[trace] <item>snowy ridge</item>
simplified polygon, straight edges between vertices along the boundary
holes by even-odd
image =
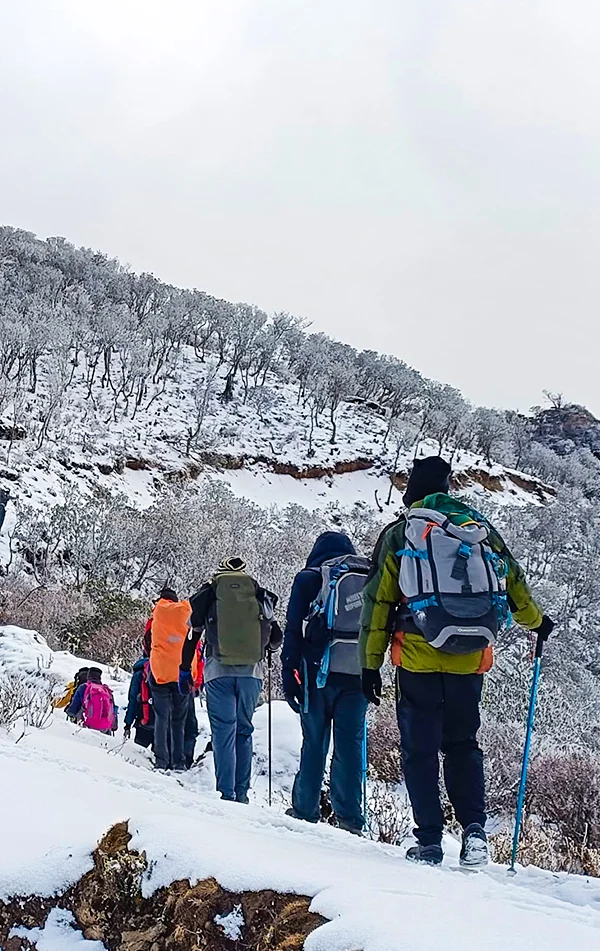
[[[212,790],[211,759],[179,780],[150,773],[147,754],[128,743],[78,729],[57,712],[47,730],[29,730],[17,746],[11,737],[0,738],[0,795],[6,818],[0,874],[0,898],[28,894],[51,895],[75,882],[92,867],[90,853],[108,826],[128,818],[133,838],[131,848],[146,851],[150,868],[142,886],[146,894],[177,879],[199,880],[212,876],[229,891],[268,888],[313,896],[312,909],[330,920],[307,938],[306,951],[433,951],[441,946],[452,951],[564,951],[565,945],[587,950],[597,948],[600,932],[600,881],[546,873],[530,867],[511,880],[503,867],[493,866],[477,876],[456,874],[458,844],[448,837],[443,869],[424,869],[407,864],[400,849],[358,839],[328,826],[309,826],[282,814],[299,752],[300,734],[297,718],[284,703],[274,703],[274,720],[276,801],[272,809],[265,807],[266,706],[256,713],[256,758],[250,807],[221,802]],[[36,633],[6,628],[0,630],[0,666],[15,665],[20,649],[27,668],[39,655],[48,669],[67,680],[82,663],[78,658],[54,657]],[[199,750],[206,735],[205,711],[199,709],[202,733]],[[60,922],[52,922],[53,933],[60,934]]]
[[[113,416],[112,395],[97,383],[87,399],[85,381],[75,373],[64,408],[58,411],[53,427],[53,438],[38,449],[35,439],[25,435],[10,444],[1,437],[0,485],[9,488],[15,503],[8,506],[4,531],[0,537],[0,565],[9,561],[8,539],[15,526],[19,508],[43,511],[62,501],[72,488],[87,494],[98,488],[121,494],[139,509],[151,505],[160,489],[177,483],[196,487],[213,480],[227,484],[233,492],[262,506],[297,504],[309,510],[347,509],[358,503],[375,510],[385,521],[401,503],[403,481],[415,452],[415,445],[384,442],[389,420],[363,402],[343,402],[338,412],[336,445],[332,445],[327,425],[315,430],[311,456],[306,453],[310,413],[298,400],[297,389],[272,374],[254,400],[237,398],[225,405],[217,398],[223,387],[224,370],[218,371],[211,357],[202,363],[188,346],[183,351],[181,368],[175,371],[166,392],[158,391],[152,405],[129,415]],[[533,477],[493,464],[467,450],[455,452],[452,460],[458,486],[473,495],[508,504],[538,503],[550,497],[550,490]],[[41,364],[38,394],[29,396],[31,415],[36,416],[52,383],[51,371]],[[189,431],[197,417],[197,394],[206,390],[206,410],[200,434],[192,446],[188,445]],[[419,456],[439,451],[432,441],[421,440],[418,447]]]

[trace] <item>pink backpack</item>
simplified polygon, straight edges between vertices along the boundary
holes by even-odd
[[[87,682],[84,694],[82,707],[83,713],[83,723],[85,727],[102,732],[112,731],[114,726],[115,712],[113,694],[108,686],[91,682]]]

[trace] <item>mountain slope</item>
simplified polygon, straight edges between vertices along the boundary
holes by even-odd
[[[432,951],[442,946],[450,951],[564,951],[565,946],[595,948],[600,921],[600,886],[598,881],[544,873],[530,867],[511,880],[503,867],[494,866],[478,875],[456,874],[458,844],[447,838],[447,859],[441,871],[408,865],[399,849],[358,839],[325,825],[311,826],[283,816],[283,800],[297,760],[300,739],[296,719],[284,703],[274,703],[277,798],[272,809],[265,805],[264,767],[266,736],[266,707],[257,711],[256,776],[253,786],[253,804],[247,807],[221,802],[211,790],[211,767],[200,767],[180,780],[151,773],[144,754],[109,738],[77,729],[58,712],[47,730],[30,729],[17,746],[8,736],[0,740],[0,793],[5,819],[0,877],[0,898],[57,894],[75,883],[92,867],[91,851],[112,824],[127,820],[133,837],[129,848],[146,853],[148,868],[140,882],[144,896],[183,878],[193,882],[213,878],[232,893],[263,889],[307,895],[312,899],[311,909],[329,921],[308,936],[306,951]],[[73,672],[80,662],[72,657]]]

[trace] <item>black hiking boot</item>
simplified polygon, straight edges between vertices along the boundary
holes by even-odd
[[[310,822],[312,824],[317,824],[318,819],[314,821],[312,820],[305,819],[305,817],[301,816],[295,811],[293,807],[291,807],[285,810],[285,815],[289,817],[297,819],[297,820]]]
[[[486,833],[481,825],[477,823],[472,823],[464,830],[462,844],[459,861],[460,866],[467,868],[476,868],[486,866],[489,861],[489,850]]]
[[[408,860],[413,862],[435,866],[443,864],[443,851],[441,845],[436,844],[424,845],[419,844],[408,849],[406,856]]]
[[[334,817],[334,824],[337,828],[356,836],[362,837],[362,828],[355,825],[349,822],[338,817]]]

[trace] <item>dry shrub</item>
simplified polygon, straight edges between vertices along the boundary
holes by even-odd
[[[523,731],[506,723],[501,723],[488,716],[484,716],[479,739],[483,750],[486,779],[486,794],[488,810],[491,815],[498,816],[509,815],[514,811],[519,783],[523,746]]]
[[[4,672],[0,677],[0,726],[9,729],[13,727],[20,721],[26,726],[42,729],[49,724],[52,712],[51,702],[54,683],[51,678],[42,674],[32,676],[22,672]]]
[[[144,626],[141,619],[126,619],[113,622],[98,630],[80,637],[77,647],[78,652],[108,666],[119,667],[130,669],[143,653],[143,636]]]
[[[409,835],[413,824],[412,811],[405,795],[394,785],[376,780],[370,784],[367,805],[367,826],[369,834],[372,839],[393,845],[398,845]]]
[[[561,839],[569,843],[577,850],[582,847],[600,850],[600,755],[591,752],[575,751],[552,751],[539,754],[532,760],[529,776],[528,812],[540,818],[557,831]]]
[[[11,624],[40,632],[47,640],[53,650],[67,650],[95,661],[113,666],[130,666],[141,654],[144,623],[150,609],[148,604],[127,594],[98,585],[82,590],[73,587],[47,588],[36,586],[28,579],[9,576],[0,580],[0,624]]]
[[[532,865],[553,872],[563,871],[600,877],[600,849],[576,843],[565,838],[555,829],[543,825],[536,818],[527,818],[523,824],[518,851],[518,862],[524,866]],[[505,829],[491,837],[494,857],[497,862],[508,864],[511,857],[513,836],[512,830]]]
[[[69,588],[60,588],[52,589],[36,586],[28,578],[8,576],[0,579],[0,624],[12,624],[23,628],[37,630],[47,638],[51,647],[60,648],[65,646],[62,642],[63,632],[78,618],[92,616],[94,607],[91,600],[84,592]]]
[[[400,747],[400,740],[395,705],[392,692],[386,690],[383,695],[381,705],[373,710],[370,707],[368,721],[368,760],[370,769],[376,778],[387,783],[398,783],[402,777]]]
[[[563,871],[600,876],[600,755],[590,751],[543,749],[533,754],[530,764],[522,830],[518,856],[523,865],[532,864],[551,871]],[[513,817],[516,804],[516,785],[519,776],[520,750],[518,763],[503,764],[499,755],[494,765],[499,775],[491,774],[492,788],[499,790],[496,801],[498,814]],[[512,824],[510,829],[504,829],[494,839],[496,858],[500,861],[509,861],[512,844]],[[505,799],[502,790],[502,781],[509,773],[511,778]],[[496,753],[500,754],[500,746],[496,745]]]

